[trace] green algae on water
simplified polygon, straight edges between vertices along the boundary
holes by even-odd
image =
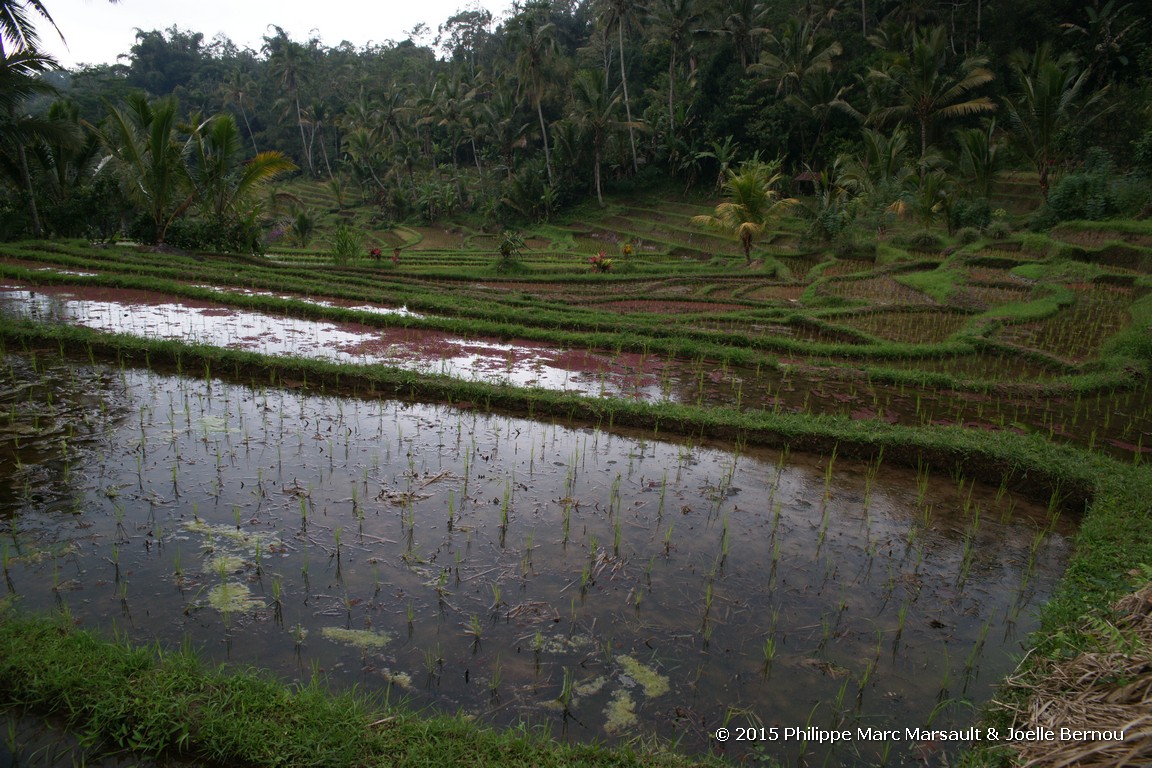
[[[391,640],[390,635],[369,630],[357,630],[334,627],[324,627],[321,631],[322,637],[334,642],[351,645],[364,651],[384,648]]]
[[[253,595],[246,584],[231,582],[224,582],[212,588],[208,593],[208,605],[222,613],[244,612],[264,607],[263,601]]]
[[[627,690],[621,689],[615,693],[605,709],[606,720],[604,728],[610,733],[618,734],[636,725],[637,719],[635,712],[635,703],[630,694]]]
[[[623,667],[625,674],[642,687],[646,696],[650,698],[655,698],[668,692],[670,688],[668,678],[658,673],[650,667],[626,655],[616,656],[616,661]]]

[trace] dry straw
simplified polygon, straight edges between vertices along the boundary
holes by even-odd
[[[1059,734],[1062,728],[1084,731],[1124,731],[1123,740],[1082,740],[1022,741],[1012,744],[1025,767],[1058,768],[1064,766],[1088,767],[1152,765],[1152,583],[1115,603],[1115,622],[1100,622],[1093,633],[1098,637],[1100,652],[1084,652],[1071,660],[1046,662],[1042,668],[1008,680],[1008,687],[1026,691],[1027,701],[1017,706],[1004,705],[1014,713],[1013,728],[1026,730],[1049,729]]]

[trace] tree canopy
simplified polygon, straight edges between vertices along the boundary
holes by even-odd
[[[784,174],[866,168],[869,147],[904,143],[918,150],[901,158],[922,185],[930,172],[974,176],[977,156],[996,157],[996,167],[1026,167],[1040,175],[1042,188],[1096,143],[1122,164],[1145,135],[1152,96],[1152,23],[1122,0],[947,4],[806,0],[523,0],[499,20],[480,8],[463,9],[439,24],[434,41],[392,40],[359,48],[298,39],[272,25],[258,51],[187,29],[141,30],[122,63],[38,78],[56,85],[82,121],[111,137],[143,103],[173,104],[175,124],[195,115],[225,115],[251,156],[275,151],[308,178],[338,181],[379,206],[386,220],[429,219],[451,212],[472,212],[502,222],[548,216],[558,208],[638,178],[708,187],[754,153],[780,158]],[[38,29],[53,29],[54,21],[40,1],[0,1],[0,27],[6,52],[35,50]],[[46,117],[52,98],[25,85],[4,92],[11,127],[18,112]],[[8,174],[10,194],[38,201],[36,167]],[[48,139],[21,134],[10,156]],[[1113,110],[1090,137],[1082,128],[1107,108]],[[738,147],[733,157],[719,157],[716,147]]]

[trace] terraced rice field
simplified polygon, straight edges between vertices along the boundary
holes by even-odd
[[[172,644],[186,636],[217,658],[264,665],[287,678],[322,666],[337,684],[395,691],[415,702],[505,725],[541,722],[560,738],[621,741],[656,734],[695,754],[715,751],[714,726],[735,717],[787,724],[963,727],[1014,664],[1070,557],[1079,518],[1093,494],[1076,477],[1048,478],[1032,451],[1128,467],[1152,452],[1152,410],[1145,353],[1152,310],[1141,258],[1116,266],[1058,239],[979,242],[937,253],[905,252],[890,242],[872,261],[806,241],[794,221],[747,266],[735,242],[686,223],[706,202],[654,198],[617,202],[606,217],[542,226],[515,262],[501,265],[493,232],[419,227],[363,232],[364,258],[334,265],[321,246],[243,258],[71,243],[21,243],[0,248],[0,327],[4,342],[1,515],[8,589],[35,607],[66,602],[78,621]],[[782,744],[768,750],[778,760],[868,764],[893,757],[872,748]],[[399,264],[368,258],[371,243],[403,243]],[[615,262],[608,274],[593,273],[588,255],[602,250]],[[731,744],[726,754],[752,760],[761,751]]]

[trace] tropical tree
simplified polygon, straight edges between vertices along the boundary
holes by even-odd
[[[981,127],[959,129],[955,133],[956,142],[959,149],[956,164],[965,179],[971,183],[976,193],[985,199],[990,196],[992,185],[1004,167],[1004,161],[1001,151],[1002,147],[998,139],[996,119],[990,119]]]
[[[150,103],[142,93],[137,92],[129,96],[124,106],[111,109],[106,123],[98,132],[120,172],[123,187],[127,195],[137,203],[146,215],[150,226],[147,236],[156,244],[163,244],[169,226],[195,202],[195,196],[188,193],[188,177],[184,159],[188,144],[177,135],[178,118],[176,101],[169,98]]]
[[[769,33],[766,40],[766,46],[758,62],[749,68],[753,73],[762,74],[769,83],[775,85],[777,96],[799,92],[808,80],[818,73],[831,72],[833,60],[843,52],[842,45],[820,31],[819,25],[796,17],[790,17],[779,34]]]
[[[678,66],[690,50],[693,37],[698,34],[707,16],[704,4],[701,0],[657,0],[653,3],[649,16],[654,28],[653,39],[667,40],[669,46],[668,85],[667,101],[669,128],[669,134],[676,135],[676,124],[675,89],[678,78]]]
[[[286,32],[280,26],[272,26],[277,33],[272,37],[266,37],[263,50],[268,56],[269,65],[294,108],[300,135],[302,151],[309,174],[314,176],[315,170],[310,143],[305,134],[305,121],[300,101],[300,88],[307,76],[308,63],[305,46],[291,40]]]
[[[622,97],[625,109],[632,158],[633,172],[638,172],[638,162],[634,129],[636,124],[633,120],[629,95],[626,67],[625,28],[637,29],[641,23],[640,3],[636,0],[602,0],[601,9],[601,21],[605,28],[609,30],[615,27],[617,34]]]
[[[222,113],[197,126],[191,137],[188,159],[188,178],[196,197],[196,206],[202,216],[222,225],[250,216],[257,205],[259,192],[271,181],[281,174],[297,169],[295,165],[280,152],[270,151],[259,153],[253,158],[243,162],[243,141],[235,119],[231,114]]]
[[[463,198],[458,158],[458,149],[472,133],[472,118],[473,108],[479,89],[469,86],[458,73],[453,75],[443,74],[439,77],[430,94],[420,101],[420,110],[425,116],[419,120],[418,124],[431,126],[441,129],[448,138],[448,147],[453,167],[458,197]]]
[[[18,51],[38,48],[39,40],[33,21],[33,17],[38,17],[49,24],[63,37],[44,4],[38,0],[0,0],[0,55],[5,54],[5,41]],[[119,0],[109,0],[114,5]]]
[[[973,96],[972,92],[994,79],[985,58],[976,56],[966,58],[955,67],[950,66],[950,53],[946,31],[942,26],[926,30],[912,30],[909,50],[897,54],[883,66],[870,70],[869,77],[897,103],[876,108],[868,117],[871,124],[889,124],[907,120],[915,121],[919,128],[921,158],[928,154],[930,128],[938,121],[993,112],[997,106],[988,96]]]
[[[222,82],[220,87],[225,106],[235,104],[239,109],[249,137],[252,143],[253,151],[258,153],[259,151],[251,126],[245,104],[255,86],[255,82],[251,76],[240,68],[235,68],[229,74],[226,80]]]
[[[714,213],[692,217],[693,224],[724,232],[733,235],[741,244],[747,263],[751,264],[751,249],[770,224],[790,210],[799,201],[782,197],[776,188],[785,177],[779,171],[782,162],[778,159],[769,163],[756,160],[745,162],[736,170],[730,170],[723,189],[728,200],[716,206]]]
[[[725,0],[722,12],[723,16],[722,27],[716,31],[731,40],[736,52],[741,72],[746,71],[750,63],[756,60],[756,42],[767,30],[763,23],[768,9],[765,3],[754,0]]]
[[[548,9],[548,3],[535,2],[529,4],[508,22],[509,40],[516,52],[516,68],[521,79],[527,83],[539,122],[549,185],[555,186],[555,176],[551,157],[548,132],[542,106],[542,96],[544,88],[544,76],[551,58],[557,50],[554,24],[547,21],[546,13]]]
[[[523,98],[507,77],[498,77],[493,82],[487,99],[480,105],[481,113],[490,141],[503,162],[506,177],[510,179],[514,172],[514,162],[516,150],[526,147],[530,124],[525,120],[522,112]]]
[[[729,172],[737,157],[739,145],[732,136],[728,134],[723,141],[713,140],[709,149],[694,153],[694,159],[699,160],[709,159],[715,162],[717,166],[717,172],[714,189],[718,192],[722,189],[725,182],[729,177]]]
[[[57,65],[55,61],[31,48],[19,48],[0,57],[0,148],[8,158],[6,175],[16,180],[25,197],[34,236],[40,237],[43,233],[29,166],[27,147],[45,141],[77,141],[64,124],[20,114],[20,109],[26,99],[34,95],[55,93],[55,89],[40,76]]]
[[[1043,198],[1048,199],[1051,172],[1059,157],[1060,138],[1073,128],[1086,126],[1101,114],[1099,107],[1105,92],[1090,89],[1090,69],[1080,68],[1074,56],[1068,52],[1056,57],[1048,44],[1041,44],[1031,56],[1019,51],[1010,60],[1017,89],[1003,101],[1014,141],[1036,170]]]
[[[575,121],[584,133],[593,154],[594,184],[599,205],[604,206],[602,193],[601,170],[605,145],[611,129],[620,125],[614,117],[621,100],[620,87],[609,91],[605,72],[598,70],[581,70],[576,76],[573,82],[573,104]]]
[[[37,125],[36,137],[27,145],[27,159],[35,197],[34,202],[44,231],[67,237],[78,237],[91,227],[105,229],[100,223],[107,224],[114,216],[113,206],[102,209],[97,200],[107,189],[96,190],[91,183],[101,155],[99,139],[91,132],[83,130],[76,105],[56,100],[43,118],[22,117],[21,122]]]

